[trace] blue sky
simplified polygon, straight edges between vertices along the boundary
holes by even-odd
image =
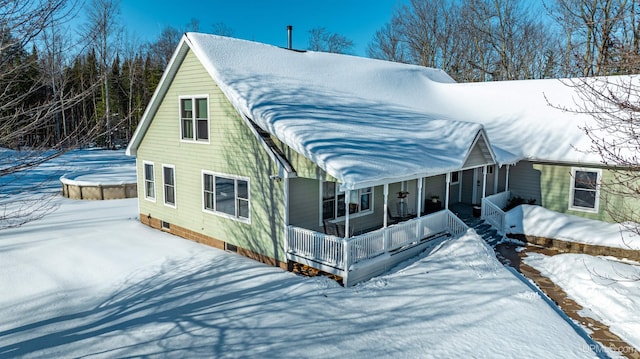
[[[366,56],[366,48],[376,31],[391,19],[392,13],[408,0],[277,0],[273,1],[245,0],[184,0],[180,1],[156,0],[121,0],[121,21],[129,34],[142,41],[154,40],[165,26],[169,25],[182,29],[194,18],[199,20],[201,32],[210,32],[213,23],[223,23],[233,30],[234,37],[281,46],[287,46],[287,25],[293,25],[293,48],[307,49],[309,30],[316,27],[324,27],[328,30],[345,36],[354,42],[353,55]]]

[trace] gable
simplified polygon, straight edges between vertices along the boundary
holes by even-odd
[[[472,168],[481,166],[489,164],[495,164],[494,156],[490,147],[487,141],[483,132],[479,132],[471,147],[463,166],[464,169]]]

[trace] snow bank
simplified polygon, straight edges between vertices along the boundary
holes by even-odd
[[[584,307],[582,315],[591,317],[610,327],[611,331],[636,348],[640,348],[640,267],[614,261],[601,257],[596,257],[580,254],[562,254],[549,257],[541,254],[533,253],[528,253],[525,262],[537,269],[545,276],[561,287],[568,295],[572,299]]]
[[[540,206],[526,205],[521,205],[507,212],[506,223],[509,232],[581,243],[627,249],[640,250],[640,237],[625,229],[622,225],[609,223],[551,211]]]

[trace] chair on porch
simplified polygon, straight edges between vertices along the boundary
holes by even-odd
[[[391,224],[396,224],[402,221],[402,218],[399,216],[394,216],[392,215],[389,207],[387,207],[388,224],[393,225]]]
[[[328,220],[324,220],[323,222],[324,232],[326,234],[341,237],[340,233],[339,232],[339,228],[337,224]]]

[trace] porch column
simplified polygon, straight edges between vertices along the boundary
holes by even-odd
[[[494,166],[494,189],[493,194],[497,194],[498,192],[499,173],[499,168],[497,164],[495,165]]]
[[[506,176],[505,187],[505,191],[508,191],[509,189],[509,174],[510,166],[508,163],[506,166]]]
[[[482,194],[481,198],[485,198],[486,196],[486,190],[487,172],[487,167],[486,165],[482,167],[483,173],[483,181],[482,190]]]
[[[417,208],[416,213],[419,218],[421,216],[422,204],[423,200],[422,200],[423,180],[425,179],[421,178],[420,177],[417,181],[418,192],[417,197]]]
[[[284,242],[285,264],[286,262],[286,254],[288,251],[289,232],[288,228],[289,224],[289,188],[290,190],[289,181],[289,176],[285,174],[284,179],[284,209],[285,207],[284,216]]]
[[[383,207],[383,226],[385,229],[388,225],[388,192],[389,188],[387,183],[385,183],[383,189],[384,204]]]
[[[349,238],[349,234],[350,216],[349,217],[350,211],[350,200],[351,190],[347,190],[345,194],[345,232],[344,234],[345,238]]]
[[[462,195],[463,181],[462,183],[463,175],[463,171],[459,171],[458,173],[459,175],[458,196],[458,202],[461,203],[462,201]]]
[[[451,174],[452,173],[448,172],[446,174],[446,185],[445,204],[445,209],[449,209],[449,202],[450,190]]]

